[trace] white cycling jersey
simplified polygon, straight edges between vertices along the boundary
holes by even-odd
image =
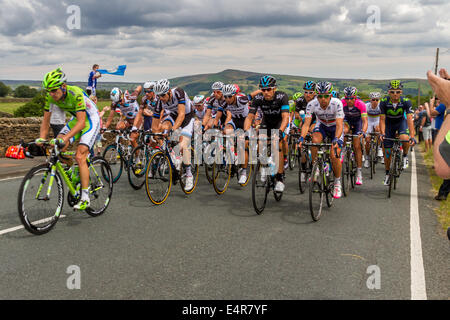
[[[306,109],[306,118],[312,118],[313,114],[315,114],[320,124],[325,125],[323,126],[331,127],[336,125],[336,119],[344,119],[345,115],[343,109],[343,104],[339,99],[332,97],[329,105],[326,109],[322,109],[319,102],[317,98],[309,102]]]

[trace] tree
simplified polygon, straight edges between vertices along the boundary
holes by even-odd
[[[0,82],[0,97],[4,97],[8,95],[8,94],[11,90],[12,89],[8,86],[7,86],[2,82]]]
[[[14,97],[21,98],[32,98],[38,94],[38,92],[36,89],[32,88],[28,87],[30,86],[21,85],[14,90]]]
[[[28,102],[14,111],[14,116],[17,117],[39,117],[43,116],[44,112],[45,98],[45,93],[42,91],[35,95],[34,98],[29,102]]]

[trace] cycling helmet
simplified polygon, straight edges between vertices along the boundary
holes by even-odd
[[[276,79],[273,77],[269,75],[265,75],[267,76],[263,76],[260,80],[259,86],[261,89],[264,88],[272,88],[276,86]]]
[[[344,90],[345,97],[352,97],[357,96],[358,90],[357,92],[357,88],[353,87],[346,87]]]
[[[369,98],[372,99],[380,99],[381,97],[381,93],[379,92],[372,92],[369,94]]]
[[[332,90],[333,92],[333,87],[331,83],[329,82],[324,81],[322,82],[318,82],[315,87],[315,92],[318,94],[331,94]]]
[[[194,97],[193,101],[194,105],[198,105],[203,104],[205,100],[205,96],[203,95],[198,95]]]
[[[403,87],[403,86],[400,80],[392,80],[389,84],[388,90],[389,89],[390,90],[402,89]]]
[[[224,87],[224,83],[220,82],[216,82],[212,85],[211,89],[214,91],[222,91],[223,87]]]
[[[44,78],[42,85],[45,90],[52,90],[60,88],[63,84],[67,82],[67,78],[63,71],[62,72],[61,68],[57,68],[57,69],[47,73]]]
[[[316,83],[312,81],[308,81],[304,84],[303,89],[303,90],[314,91],[315,91]]]
[[[299,92],[295,93],[293,96],[293,100],[295,100],[295,101],[302,97],[303,97],[303,93]]]
[[[228,84],[224,86],[222,91],[224,96],[228,96],[235,95],[236,93],[236,88],[234,84]]]
[[[154,90],[154,86],[157,84],[153,81],[148,81],[150,82],[146,82],[143,87],[144,89],[144,91],[150,91],[148,90],[152,91]]]
[[[236,88],[236,93],[240,93],[241,91],[240,87],[236,84],[234,84]]]
[[[331,93],[334,98],[338,98],[339,99],[340,98],[340,94],[339,91],[335,90],[334,89]]]
[[[170,89],[170,82],[166,79],[160,79],[156,84],[154,88],[154,91],[156,95],[162,95],[168,93]]]
[[[304,116],[305,115],[305,111],[304,110],[300,110],[299,114],[300,116]]]
[[[110,93],[110,97],[112,101],[112,102],[116,103],[119,102],[122,96],[122,91],[118,88],[113,88]]]

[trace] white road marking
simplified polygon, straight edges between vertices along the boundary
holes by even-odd
[[[416,159],[415,152],[412,152],[412,163],[411,186],[410,222],[411,255],[411,300],[427,300],[426,285],[422,251],[421,236],[420,226],[419,207],[418,197],[417,178]]]
[[[0,231],[0,236],[5,234],[9,233],[23,229],[25,229],[24,228],[23,224],[22,226],[19,226],[3,230]],[[37,224],[41,223],[44,223],[52,219],[52,217],[44,219],[35,222],[33,222]],[[67,217],[65,215],[61,215],[59,219]]]
[[[0,179],[0,182],[5,181],[20,179],[22,179],[25,177],[23,176],[19,177],[15,177]]]

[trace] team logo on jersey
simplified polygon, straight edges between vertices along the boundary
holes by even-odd
[[[387,110],[387,114],[391,116],[398,116],[404,112],[403,109],[404,108],[399,107],[401,108],[399,108],[395,110],[391,109]]]

